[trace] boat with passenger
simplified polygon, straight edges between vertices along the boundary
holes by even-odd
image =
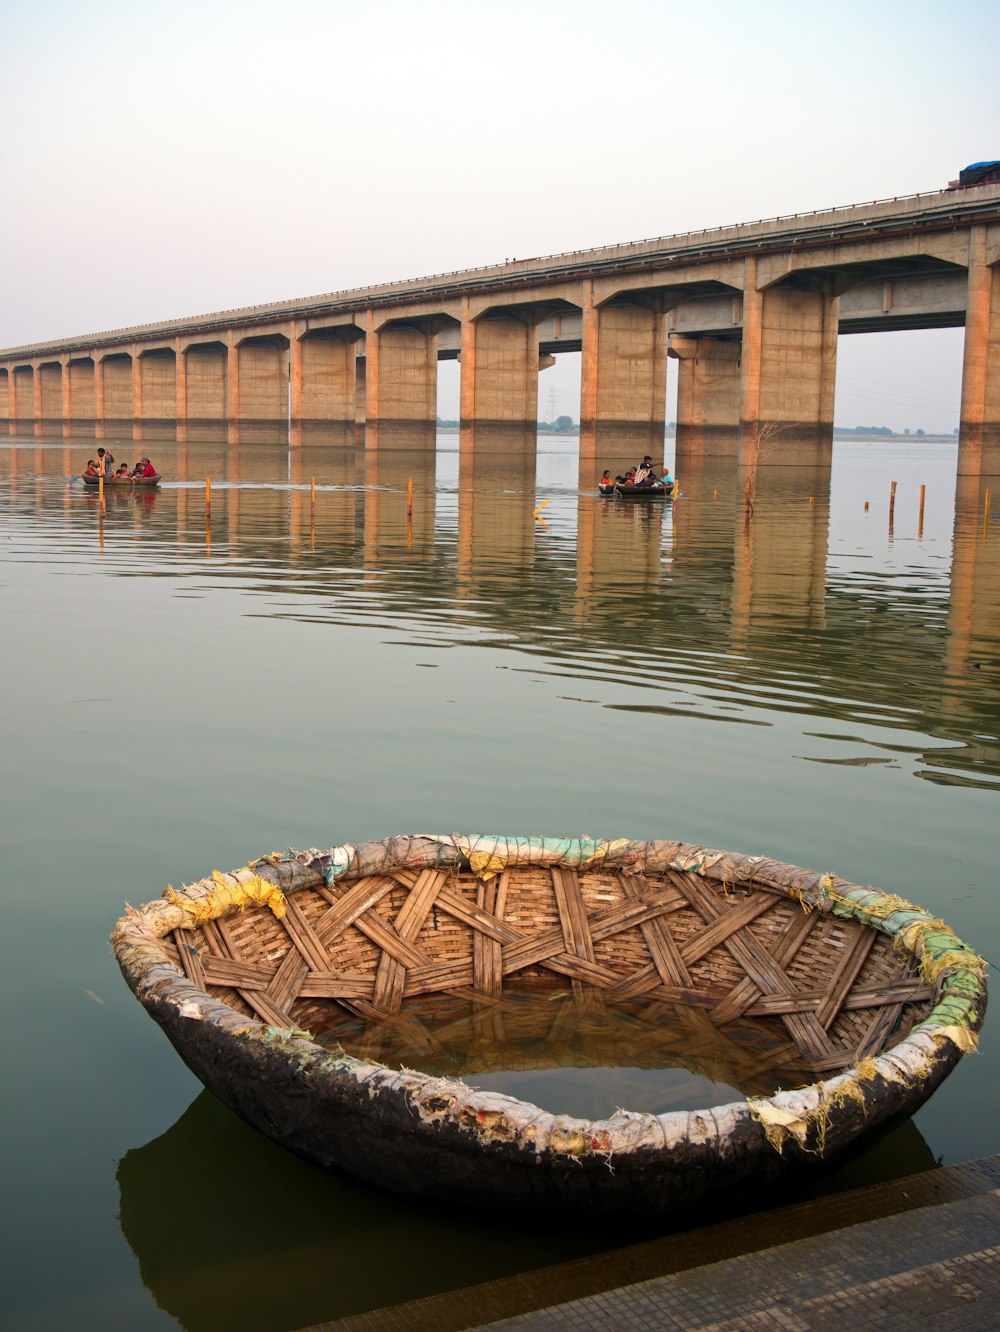
[[[126,490],[138,489],[147,490],[157,487],[162,479],[158,473],[152,476],[112,476],[104,478],[104,483],[107,488]],[[101,480],[100,476],[83,473],[82,479],[86,487],[99,488]]]
[[[674,489],[674,479],[659,479],[651,484],[639,485],[622,482],[613,482],[609,485],[605,483],[599,484],[599,491],[602,496],[630,500],[647,500],[664,499],[672,497]]]
[[[985,963],[932,914],[892,894],[769,859],[669,840],[645,840],[418,834],[266,856],[230,873],[213,874],[122,915],[110,938],[125,980],[197,1077],[231,1110],[298,1156],[389,1191],[465,1206],[599,1216],[688,1214],[690,1208],[813,1174],[914,1112],[976,1043],[986,1006]],[[697,1061],[728,1059],[733,1096],[723,1104],[658,1111],[622,1108],[596,1119],[575,1117],[447,1075],[380,1058],[378,1041],[351,1046],[344,1021],[379,1031],[406,1029],[425,1048],[450,1048],[458,1022],[489,1032],[490,1060],[504,1061],[507,1012],[523,992],[534,995],[564,1035],[562,1006],[571,1002],[600,1025],[619,1004],[633,1003],[628,1021],[644,1041],[676,1050],[679,1032],[699,1049]]]

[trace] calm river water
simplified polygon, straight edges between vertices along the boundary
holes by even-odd
[[[155,495],[111,497],[103,521],[94,495],[73,482],[95,443],[0,441],[0,584],[3,603],[2,716],[4,1095],[3,1323],[19,1329],[288,1329],[605,1248],[601,1232],[482,1219],[397,1202],[309,1168],[257,1136],[204,1093],[124,986],[105,940],[123,906],[266,852],[416,831],[480,831],[673,838],[766,854],[897,892],[939,914],[986,957],[1000,961],[996,876],[1000,782],[1000,519],[988,530],[979,483],[957,492],[954,445],[837,443],[831,484],[806,470],[762,469],[754,518],[745,523],[732,464],[688,465],[674,505],[637,508],[579,491],[575,440],[544,439],[536,464],[459,466],[456,437],[442,435],[436,456],[214,444],[118,446],[122,459],[150,450],[166,480]],[[979,1056],[967,1059],[913,1120],[828,1181],[829,1189],[999,1151],[997,1053],[988,1021]],[[204,503],[204,476],[213,477],[210,521]],[[928,488],[922,532],[918,520],[919,486]],[[887,500],[898,481],[892,533]]]

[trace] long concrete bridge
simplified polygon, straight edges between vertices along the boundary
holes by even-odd
[[[560,351],[582,350],[581,458],[594,458],[617,441],[663,447],[667,355],[679,359],[677,429],[703,450],[782,464],[826,460],[831,447],[838,333],[964,325],[965,343],[960,416],[959,472],[1000,474],[1000,184],[990,184],[583,251],[36,344],[0,351],[0,421],[12,434],[52,432],[193,438],[206,425],[238,432],[252,423],[289,422],[293,443],[309,436],[352,443],[361,424],[366,447],[428,445],[435,429],[437,361],[460,359],[463,446],[490,440],[496,449],[534,448],[539,372]]]

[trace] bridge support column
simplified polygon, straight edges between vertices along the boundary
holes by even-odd
[[[958,462],[958,473],[968,475],[1000,475],[1000,262],[989,263],[989,258],[1000,259],[1000,246],[996,237],[990,247],[987,227],[977,227],[972,230],[970,244]]]
[[[61,369],[61,404],[62,432],[65,437],[72,436],[72,418],[73,414],[72,385],[69,356],[65,355],[58,358]]]
[[[43,386],[41,366],[37,363],[33,367],[33,388],[32,411],[36,433],[39,433],[44,414],[42,390]]]
[[[297,325],[293,322],[290,333],[288,353],[288,414],[291,425],[298,428],[301,424],[303,409],[303,344],[299,335]],[[297,442],[301,443],[301,433],[296,436]]]
[[[461,349],[460,415],[464,447],[473,445],[477,436],[494,435],[505,451],[534,451],[537,439],[538,341],[534,312],[528,311],[521,317],[492,317],[488,314],[466,319],[462,323]]]
[[[231,426],[235,426],[240,416],[241,383],[239,346],[234,333],[230,331],[226,336],[226,353],[224,374],[225,416]]]
[[[656,462],[662,459],[665,419],[667,340],[666,316],[657,297],[651,295],[649,306],[625,303],[583,307],[580,456],[593,460],[602,449],[639,456],[648,452]]]
[[[370,316],[366,340],[366,447],[428,448],[432,446],[436,435],[436,346],[434,332],[420,323],[391,323],[377,329]]]
[[[11,372],[8,368],[4,367],[0,369],[0,421],[9,429],[11,416],[10,409],[10,386],[12,377]]]
[[[739,341],[703,337],[691,337],[673,334],[670,339],[670,355],[679,361],[677,400],[677,440],[679,449],[683,438],[685,448],[717,456],[735,456],[737,452],[740,418],[741,348]]]
[[[99,352],[94,353],[94,405],[95,439],[105,439],[105,395],[104,362]]]
[[[18,392],[17,371],[16,367],[11,366],[8,371],[8,400],[9,420],[8,431],[10,435],[16,435],[18,418]]]
[[[832,456],[832,442],[839,304],[829,281],[817,283],[818,290],[774,286],[759,290],[755,259],[746,263],[743,311],[740,458],[742,465],[809,465],[828,461]]]
[[[132,411],[133,415],[132,434],[134,440],[141,440],[143,436],[142,426],[144,415],[142,367],[137,349],[134,345],[132,350],[131,373]]]
[[[186,442],[187,436],[188,404],[187,385],[187,369],[186,352],[180,337],[174,339],[175,369],[175,383],[174,387],[175,403],[176,437],[178,442]]]

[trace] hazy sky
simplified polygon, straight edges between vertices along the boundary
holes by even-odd
[[[1000,5],[969,0],[847,0],[833,7],[773,0],[702,3],[653,2],[384,0],[176,0],[168,6],[141,0],[36,0],[4,7],[0,61],[0,240],[0,347],[502,261],[943,187],[969,161],[1000,156]],[[961,332],[841,338],[837,422],[950,428],[958,422]],[[578,358],[565,358],[539,380],[543,407],[554,384],[563,410],[575,413]]]

